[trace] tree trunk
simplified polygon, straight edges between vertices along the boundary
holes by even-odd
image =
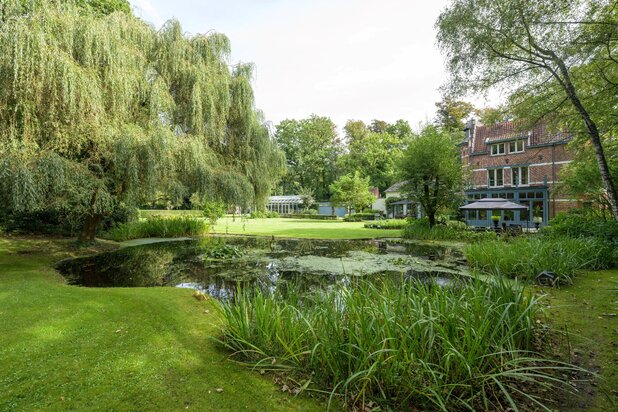
[[[82,230],[78,238],[81,241],[92,241],[94,240],[99,226],[103,218],[103,216],[99,214],[91,214],[86,217],[83,225]]]
[[[576,109],[586,126],[587,131],[594,149],[602,181],[607,194],[608,200],[614,219],[618,221],[618,193],[612,179],[604,152],[598,128],[596,124],[592,119],[590,115],[581,102],[573,84],[571,81],[569,72],[565,64],[556,54],[552,53],[555,63],[557,64],[564,79],[562,83],[569,99]]]
[[[428,216],[430,228],[432,228],[435,226],[436,222],[435,216],[435,212],[430,212],[432,213],[427,213],[427,218]]]

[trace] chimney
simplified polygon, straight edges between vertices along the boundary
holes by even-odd
[[[471,118],[466,124],[464,131],[465,133],[465,140],[466,142],[470,142],[474,133],[475,125],[475,119]]]

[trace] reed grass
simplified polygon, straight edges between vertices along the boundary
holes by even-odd
[[[191,237],[207,235],[208,230],[208,226],[204,220],[186,215],[187,216],[164,217],[159,216],[149,217],[144,220],[123,224],[113,228],[102,236],[105,238],[120,242],[133,239],[156,237],[166,238],[171,237],[181,237],[186,236]]]
[[[547,236],[524,236],[511,239],[486,241],[467,245],[464,252],[470,266],[486,274],[495,275],[501,275],[530,281],[543,271],[552,271],[557,275],[562,283],[570,283],[578,271],[586,269],[596,270],[606,268],[612,264],[615,252],[612,247],[599,239],[589,238],[578,238]]]
[[[428,220],[424,219],[414,220],[403,228],[403,238],[422,240],[446,240],[469,241],[475,241],[496,239],[498,235],[493,231],[475,231],[467,227],[464,222],[453,221],[449,221],[445,224],[440,224],[430,228]]]
[[[485,283],[479,281],[457,288],[387,280],[372,282],[363,280],[308,297],[302,297],[292,288],[269,295],[259,290],[239,290],[234,300],[222,303],[221,310],[224,320],[222,344],[244,363],[262,369],[282,369],[293,375],[300,388],[326,391],[352,409],[363,410],[368,406],[392,410],[516,410],[523,404],[534,404],[545,409],[543,402],[530,388],[569,387],[556,373],[572,370],[572,366],[547,360],[534,351],[536,319],[538,308],[536,298],[501,281]]]

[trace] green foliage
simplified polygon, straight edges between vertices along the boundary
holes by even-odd
[[[307,211],[315,204],[314,193],[312,189],[303,187],[302,186],[298,189],[297,193],[300,197],[301,198],[302,206],[305,211]]]
[[[133,239],[156,237],[156,238],[189,237],[195,237],[207,235],[208,229],[208,225],[201,219],[197,219],[190,216],[168,217],[159,217],[156,216],[135,222],[127,223],[114,227],[105,233],[103,237],[109,239],[120,242]]]
[[[428,218],[423,218],[419,219],[408,219],[408,224],[404,227],[403,238],[422,240],[446,240],[469,241],[477,241],[491,239],[496,239],[497,235],[492,231],[475,231],[467,227],[465,223],[456,221],[447,221],[446,224],[441,224],[430,226]]]
[[[367,126],[361,121],[350,120],[346,123],[345,130],[348,152],[339,159],[343,169],[350,173],[358,170],[364,176],[369,177],[371,187],[378,187],[381,192],[385,190],[396,180],[396,164],[400,157],[403,148],[411,135],[410,128],[406,121],[400,120],[392,126],[385,122],[374,120],[371,126]]]
[[[77,5],[87,8],[95,13],[103,15],[112,14],[110,13],[119,12],[130,14],[132,9],[128,0],[75,0]]]
[[[375,199],[374,195],[369,192],[370,187],[369,182],[369,178],[363,178],[358,171],[357,171],[352,174],[345,175],[341,177],[330,186],[331,198],[333,205],[346,207],[350,211],[352,209],[361,210],[372,203]]]
[[[267,130],[254,108],[251,86],[251,66],[245,64],[229,69],[229,40],[219,32],[187,37],[177,21],[169,21],[159,32],[131,14],[117,13],[106,15],[87,13],[69,3],[42,0],[30,3],[31,8],[26,15],[17,2],[3,3],[1,14],[6,23],[0,25],[0,99],[0,202],[11,211],[28,211],[46,209],[67,209],[80,216],[90,230],[120,202],[132,205],[149,203],[161,192],[174,203],[195,193],[209,195],[228,204],[263,204],[283,168],[283,157],[270,140]]]
[[[366,213],[362,212],[364,213],[353,213],[349,214],[344,217],[344,220],[350,222],[359,222],[369,220],[375,220],[375,217],[376,218],[374,213]]]
[[[404,229],[408,224],[407,220],[401,219],[390,219],[388,220],[381,220],[373,222],[368,222],[364,224],[364,228],[379,229]]]
[[[337,177],[337,159],[342,151],[342,143],[338,137],[335,124],[328,118],[314,115],[306,119],[298,120],[284,120],[276,126],[275,141],[277,145],[285,154],[287,161],[287,172],[282,182],[284,194],[292,194],[297,192],[301,187],[312,192],[315,197],[320,200],[326,199],[330,196],[329,187]]]
[[[203,209],[204,217],[206,217],[212,227],[215,225],[218,219],[222,218],[224,216],[227,209],[224,203],[220,201],[209,200],[203,203]]]
[[[258,219],[275,218],[279,218],[280,216],[278,212],[272,211],[252,211],[249,215],[249,219]]]
[[[437,108],[435,122],[437,126],[446,130],[462,134],[467,119],[475,111],[475,107],[469,102],[454,100],[450,98],[445,98],[440,102],[434,103]]]
[[[475,282],[456,288],[380,279],[373,282],[358,280],[305,298],[293,287],[278,290],[272,295],[256,290],[239,290],[234,300],[223,302],[221,311],[224,318],[222,343],[241,360],[260,369],[273,369],[295,373],[295,379],[311,389],[331,391],[333,396],[340,396],[352,408],[360,409],[371,404],[385,410],[503,410],[509,407],[515,410],[534,395],[534,391],[520,391],[523,383],[529,388],[546,389],[554,385],[573,390],[556,374],[574,371],[575,367],[551,362],[533,351],[538,307],[536,300],[519,287],[502,282]]]
[[[428,217],[431,227],[435,224],[436,215],[442,210],[460,201],[462,178],[461,166],[456,145],[457,139],[447,132],[428,125],[422,131],[419,135],[414,137],[410,142],[399,165],[401,178],[407,181],[403,189],[408,194],[408,198],[414,202],[420,204],[423,210]]]
[[[594,238],[572,238],[559,236],[545,237],[523,236],[507,240],[493,240],[467,245],[465,249],[465,255],[471,267],[489,275],[499,275],[531,281],[542,271],[551,271],[556,273],[561,283],[571,283],[574,276],[583,269],[589,269],[596,270],[609,267],[616,261],[615,246]]]

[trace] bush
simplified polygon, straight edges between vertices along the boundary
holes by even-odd
[[[249,219],[258,219],[275,218],[279,218],[280,214],[276,212],[272,211],[254,211],[249,214]]]
[[[285,215],[282,217],[291,218],[302,219],[323,220],[337,220],[338,218],[337,216],[329,215],[307,214],[288,214],[290,215]]]
[[[408,239],[429,240],[445,240],[468,241],[475,241],[492,239],[496,239],[498,235],[493,231],[476,231],[469,228],[465,223],[457,221],[449,221],[445,224],[441,224],[430,227],[429,222],[427,218],[423,218],[416,220],[408,219],[409,224],[404,227],[403,237]]]
[[[159,217],[152,217],[145,220],[120,225],[113,228],[103,235],[104,237],[115,241],[124,241],[132,239],[142,238],[159,237],[163,238],[188,236],[192,237],[205,235],[208,231],[208,226],[202,219],[198,219],[188,216],[182,216],[169,218]]]
[[[578,270],[587,269],[595,270],[609,267],[616,260],[616,251],[614,247],[598,239],[592,238],[575,238],[565,237],[529,236],[513,238],[507,241],[501,240],[486,241],[466,246],[464,253],[471,267],[479,270],[483,273],[491,275],[502,275],[531,281],[540,273],[545,270],[555,272],[560,282],[569,284]]]
[[[301,297],[296,287],[277,288],[273,295],[257,290],[238,290],[235,299],[223,302],[221,308],[224,321],[222,343],[245,363],[260,369],[276,369],[293,373],[295,381],[314,389],[338,395],[354,410],[367,410],[367,405],[380,410],[505,410],[534,396],[529,390],[521,391],[521,387],[547,390],[549,386],[559,385],[568,391],[574,390],[552,372],[570,373],[575,367],[550,362],[533,350],[538,306],[535,299],[520,288],[500,282],[485,283],[477,281],[458,287],[437,287],[419,282],[384,280],[373,282],[362,280],[339,285],[320,294]]]
[[[364,228],[379,229],[402,229],[409,224],[406,220],[398,219],[393,219],[391,220],[381,220],[372,222],[368,222],[364,224]]]
[[[543,233],[552,236],[566,236],[576,238],[588,237],[597,238],[604,241],[612,243],[618,247],[618,222],[614,220],[606,220],[594,215],[582,209],[578,209],[565,213],[558,214],[555,218],[550,221],[550,225],[543,229]]]
[[[375,220],[376,215],[373,213],[351,213],[353,214],[346,215],[344,218],[345,221],[352,222],[370,221]]]

